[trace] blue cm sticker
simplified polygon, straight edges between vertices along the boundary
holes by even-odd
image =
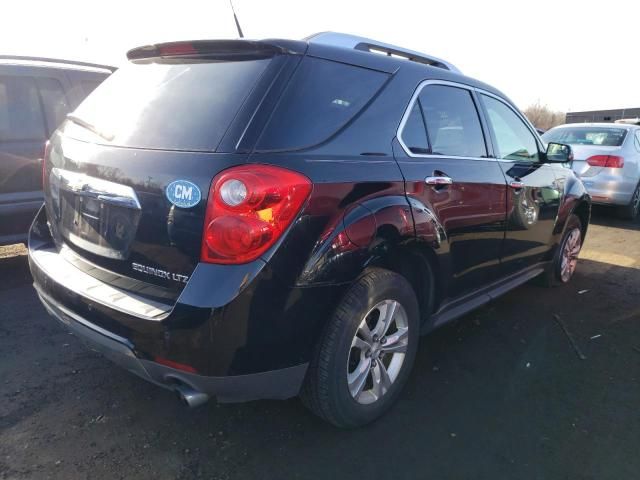
[[[201,199],[201,192],[198,186],[191,182],[186,180],[177,180],[172,182],[166,187],[165,192],[167,199],[174,205],[181,208],[191,208],[197,205]]]

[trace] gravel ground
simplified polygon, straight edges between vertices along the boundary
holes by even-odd
[[[413,374],[399,403],[380,421],[357,431],[339,431],[310,415],[297,400],[224,405],[211,404],[195,410],[185,409],[170,393],[136,378],[86,349],[45,314],[32,289],[23,246],[0,249],[0,479],[190,479],[326,478],[541,479],[636,479],[640,470],[640,268],[640,227],[609,218],[602,211],[595,216],[576,276],[570,287],[548,290],[528,284],[422,340]],[[559,322],[568,330],[584,360],[580,359]]]

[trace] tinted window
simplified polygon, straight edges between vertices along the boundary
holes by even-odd
[[[37,84],[39,89],[43,104],[48,132],[51,133],[60,125],[69,111],[69,105],[63,88],[58,80],[51,78],[37,78]]]
[[[305,57],[301,62],[276,108],[258,144],[258,148],[263,150],[300,148],[315,145],[325,140],[340,129],[360,111],[382,86],[388,74],[353,66],[309,57]]]
[[[428,85],[421,92],[419,97],[423,110],[432,152],[434,154],[469,157],[486,157],[487,153],[481,126],[476,108],[470,92],[464,89],[440,85]]]
[[[499,158],[513,160],[537,161],[539,156],[537,141],[529,129],[520,117],[510,108],[502,102],[490,97],[482,95],[488,115],[488,120],[494,134],[497,143],[496,148],[496,153]]]
[[[636,131],[635,138],[635,146],[638,152],[640,152],[640,130],[638,131]]]
[[[591,145],[614,146],[621,146],[625,139],[627,130],[619,128],[595,127],[564,127],[550,130],[543,135],[544,142],[553,142],[574,145]]]
[[[402,131],[402,140],[407,148],[414,154],[423,154],[430,153],[426,131],[419,101],[416,101],[406,122]]]
[[[78,108],[73,114],[100,132],[93,141],[130,147],[175,150],[214,151],[238,110],[264,71],[271,59],[207,62],[194,63],[161,61],[145,63],[129,63],[107,78]],[[73,135],[87,135],[88,130],[77,129]]]
[[[30,77],[8,76],[0,76],[0,141],[38,140],[42,140],[46,137],[43,118],[38,93],[34,79]]]

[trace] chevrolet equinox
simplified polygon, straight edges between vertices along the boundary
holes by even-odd
[[[46,309],[89,345],[133,373],[173,391],[191,407],[215,397],[222,402],[288,398],[298,395],[314,413],[340,427],[355,427],[376,419],[398,399],[415,359],[419,337],[537,276],[548,286],[571,280],[590,217],[590,198],[570,167],[571,147],[553,142],[545,147],[532,126],[505,95],[490,86],[467,77],[448,62],[421,53],[350,35],[323,32],[303,40],[230,40],[175,42],[140,47],[127,52],[129,62],[100,85],[62,124],[48,142],[43,169],[45,204],[32,225],[29,241],[29,261],[37,292]]]

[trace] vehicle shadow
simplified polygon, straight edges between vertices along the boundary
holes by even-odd
[[[640,231],[640,220],[632,221],[623,219],[618,216],[616,211],[613,208],[599,205],[594,205],[592,208],[592,214],[590,223],[596,225],[622,229],[633,230]]]
[[[397,404],[377,422],[357,430],[338,430],[310,414],[297,399],[236,404],[210,404],[189,411],[171,393],[144,382],[84,348],[47,316],[31,289],[22,289],[20,296],[5,291],[0,306],[4,311],[0,334],[0,393],[5,406],[0,408],[0,453],[15,460],[28,454],[21,446],[27,439],[32,452],[39,452],[27,461],[48,468],[45,458],[64,459],[55,469],[70,479],[90,470],[94,478],[115,478],[126,472],[126,478],[383,478],[491,479],[502,478],[633,478],[640,467],[637,451],[637,400],[640,396],[640,329],[640,269],[583,259],[571,285],[550,290],[527,284],[421,340],[414,370]],[[13,266],[9,283],[30,282],[25,256],[0,260],[0,267]]]

